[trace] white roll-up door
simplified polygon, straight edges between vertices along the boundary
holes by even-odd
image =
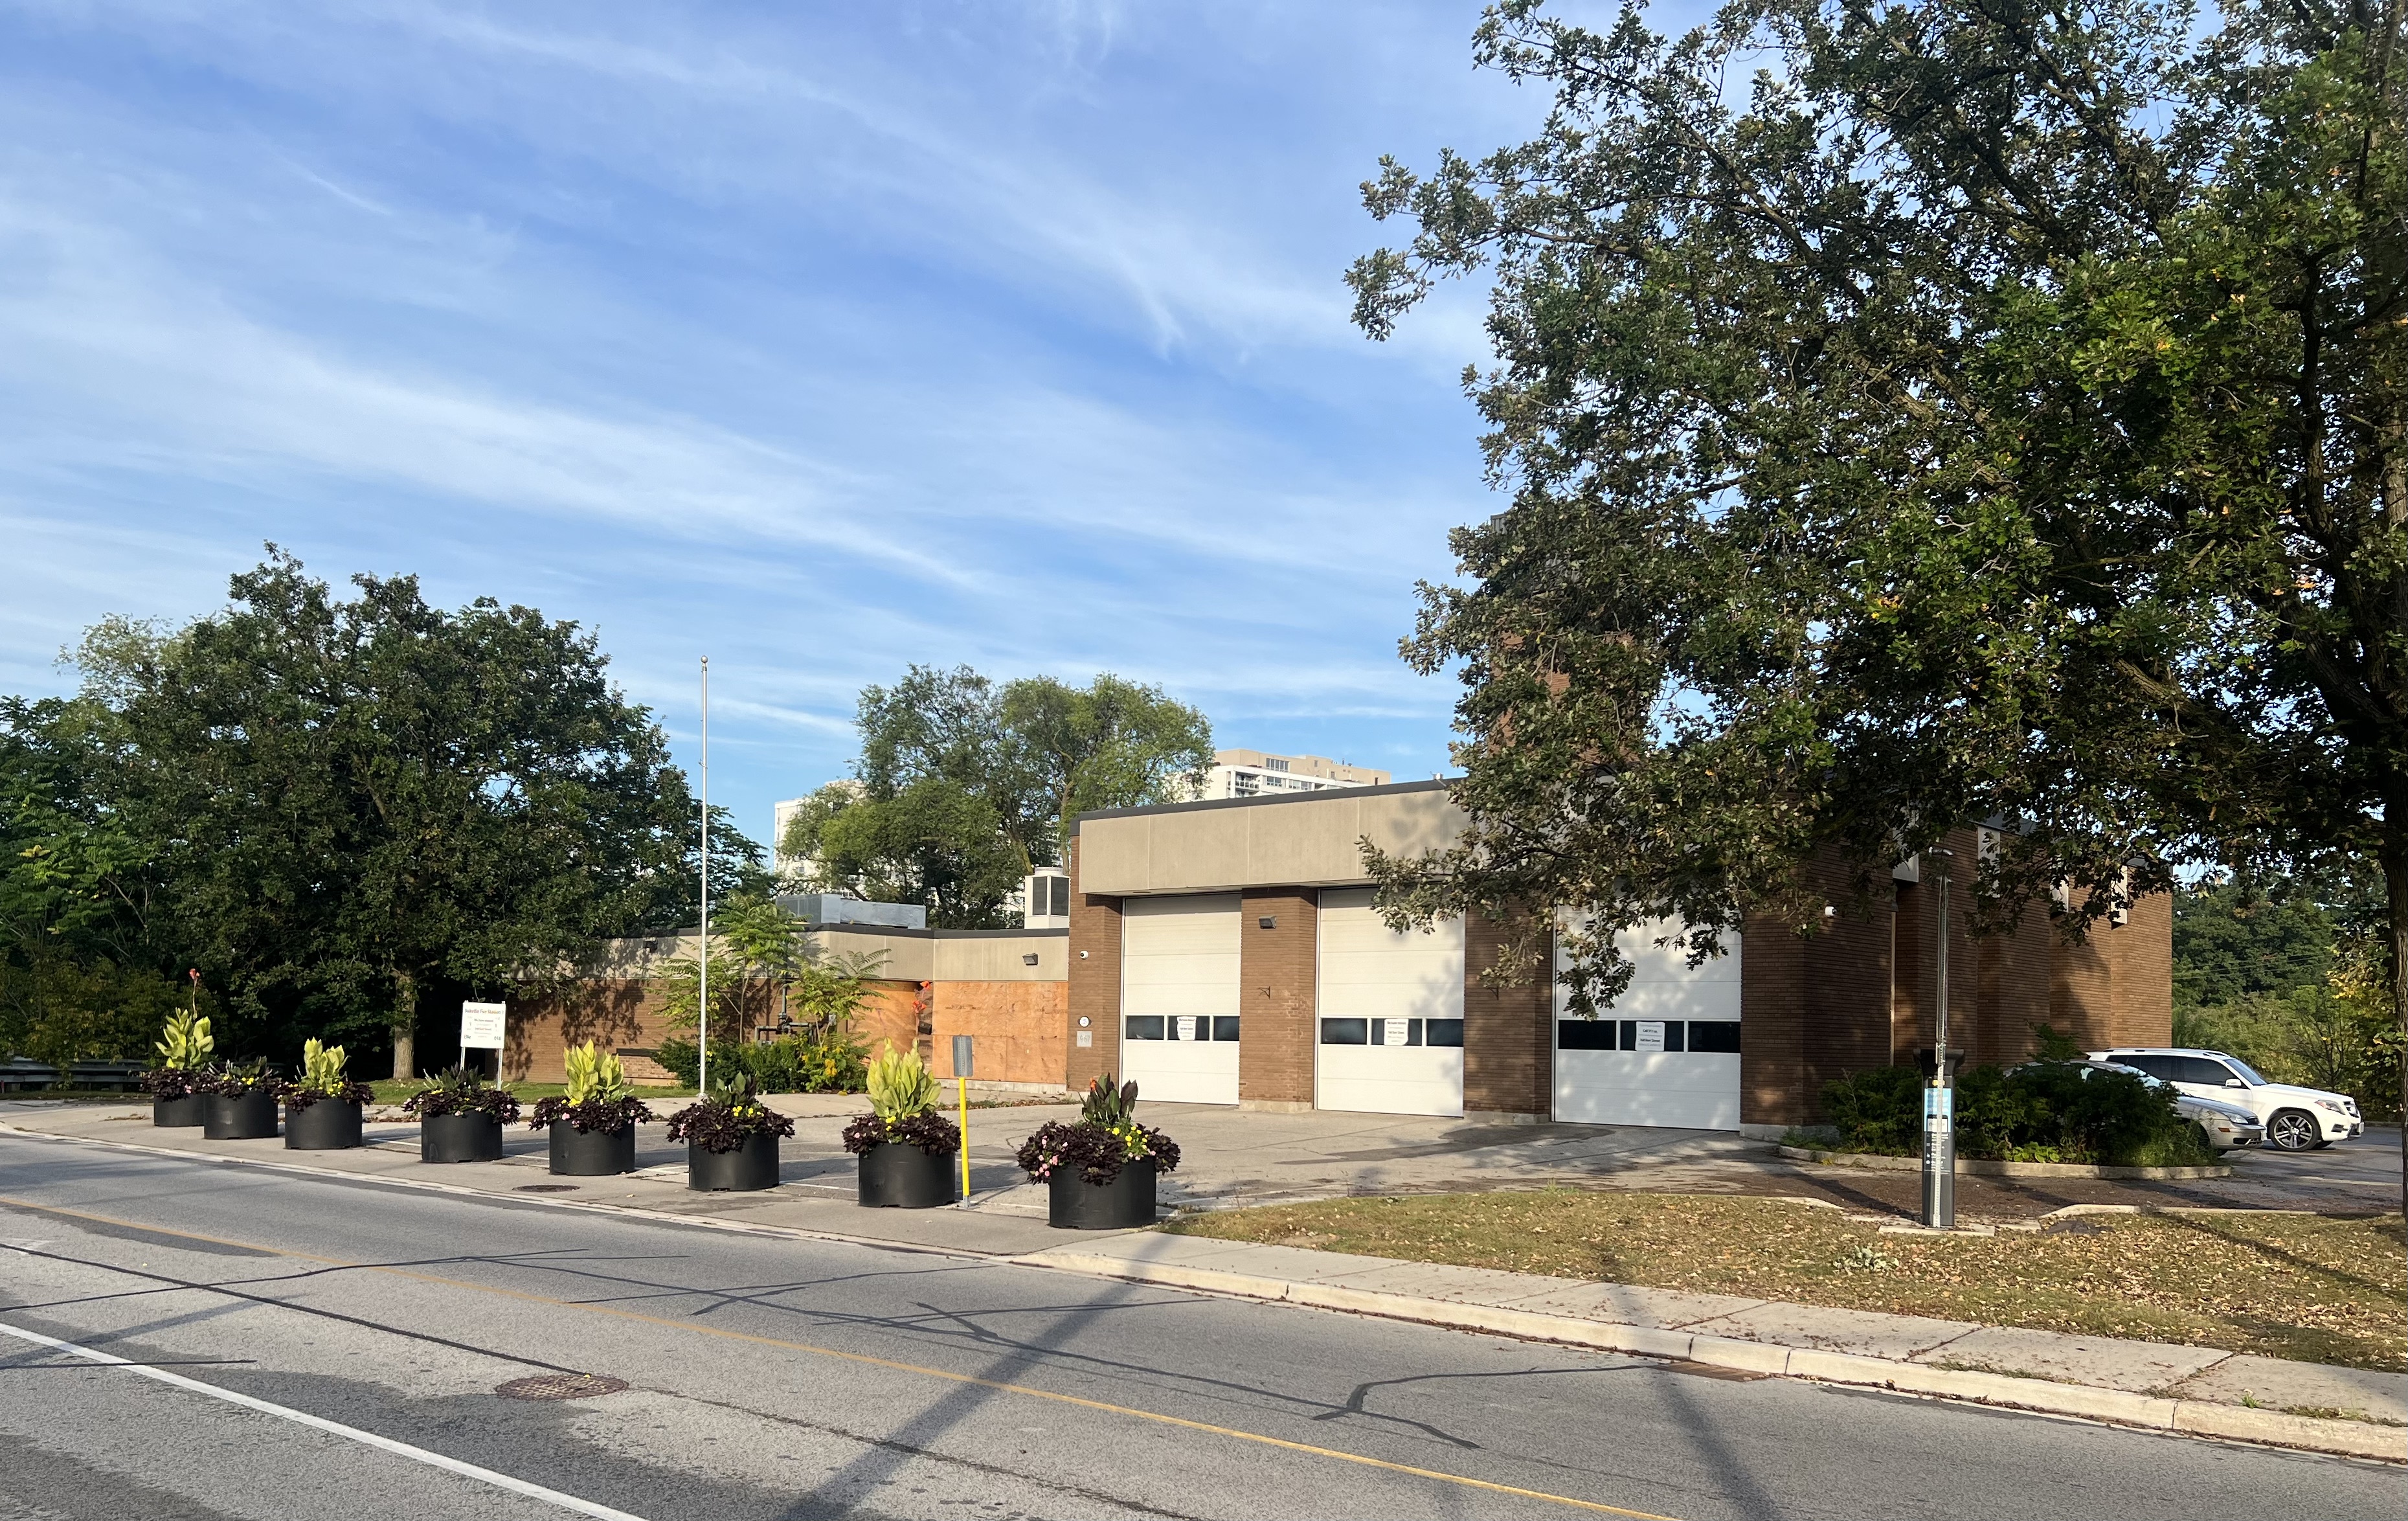
[[[1139,1083],[1141,1100],[1235,1105],[1239,1100],[1240,899],[1237,895],[1125,898],[1123,909],[1122,1077]]]
[[[1565,989],[1556,984],[1553,1118],[1562,1122],[1735,1130],[1741,1120],[1741,950],[1735,938],[1725,940],[1726,954],[1690,969],[1684,952],[1652,943],[1670,927],[1658,923],[1640,926],[1616,942],[1635,967],[1632,982],[1612,1008],[1592,1022],[1564,1017]],[[1557,970],[1567,959],[1558,950]]]
[[[1320,895],[1318,919],[1316,1107],[1329,1110],[1453,1116],[1463,1113],[1464,933],[1461,918],[1440,921],[1430,933],[1394,934],[1373,911],[1370,889],[1325,891]]]

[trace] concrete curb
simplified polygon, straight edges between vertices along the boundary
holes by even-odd
[[[1016,1263],[1119,1279],[1690,1362],[1748,1372],[1862,1386],[2076,1417],[2160,1431],[2205,1436],[2396,1463],[2408,1463],[2408,1428],[2297,1416],[2277,1412],[2147,1395],[1688,1332],[1222,1271],[1055,1250],[1010,1259]]]
[[[2230,1165],[2197,1167],[2149,1167],[2019,1162],[1958,1157],[1955,1170],[1965,1175],[2077,1179],[2176,1181],[2229,1177],[2234,1173]],[[1868,1154],[1849,1154],[1783,1145],[1776,1149],[1784,1158],[1865,1170],[1919,1171],[1920,1158]]]

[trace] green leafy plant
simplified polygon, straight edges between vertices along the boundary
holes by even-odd
[[[933,1155],[946,1155],[960,1148],[960,1132],[955,1123],[935,1111],[938,1084],[915,1048],[897,1049],[889,1041],[881,1055],[867,1066],[866,1079],[873,1112],[853,1119],[842,1135],[846,1151],[859,1155],[889,1141],[913,1145]]]
[[[2122,1166],[2197,1166],[2215,1160],[2195,1127],[2173,1110],[2170,1094],[2135,1075],[2086,1069],[2078,1062],[2038,1062],[2010,1070],[1988,1066],[1967,1069],[1958,1077],[1956,1108],[1958,1155],[1980,1159],[2041,1160]],[[1923,1078],[1915,1069],[1894,1067],[1863,1070],[1826,1085],[1824,1106],[1844,1150],[1896,1155],[1915,1155],[1921,1147]]]
[[[365,1104],[373,1098],[373,1091],[366,1084],[350,1081],[346,1075],[346,1054],[343,1046],[326,1046],[314,1037],[304,1041],[302,1075],[298,1081],[282,1086],[281,1095],[290,1109],[300,1110],[323,1099]]]
[[[874,1115],[889,1123],[926,1112],[934,1108],[938,1083],[915,1047],[897,1050],[890,1040],[878,1059],[869,1064],[865,1077]]]
[[[197,1091],[238,1098],[261,1089],[275,1089],[279,1081],[269,1070],[265,1058],[253,1058],[247,1062],[222,1061],[209,1068],[195,1084]]]
[[[197,1069],[205,1065],[215,1048],[209,1018],[186,1008],[177,1011],[166,1019],[161,1040],[156,1045],[163,1069],[176,1070]]]
[[[652,1117],[650,1109],[631,1093],[621,1060],[615,1053],[601,1052],[592,1040],[564,1052],[566,1095],[539,1099],[529,1119],[530,1127],[539,1129],[564,1121],[581,1133],[614,1133]]]
[[[569,1048],[565,1054],[567,1102],[573,1106],[597,1100],[611,1102],[628,1098],[630,1091],[621,1058],[613,1052],[600,1052],[591,1039],[580,1046]]]

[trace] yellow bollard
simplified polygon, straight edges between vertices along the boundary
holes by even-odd
[[[971,1190],[968,1126],[967,1079],[957,1078],[957,1092],[960,1120],[959,1128],[961,1150],[961,1206],[968,1207]]]

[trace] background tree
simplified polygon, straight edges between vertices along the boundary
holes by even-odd
[[[1033,866],[1059,864],[1070,822],[1082,811],[1171,800],[1201,779],[1211,761],[1211,729],[1202,714],[1153,688],[1103,673],[1083,688],[1039,677],[998,685],[965,666],[947,671],[914,666],[893,687],[870,686],[862,692],[856,719],[863,744],[853,782],[822,788],[791,823],[781,852],[808,863],[813,884],[878,900],[923,903],[934,926],[996,928],[1007,922],[1006,901]]]
[[[389,1033],[396,1077],[411,1074],[422,997],[434,985],[492,989],[559,977],[595,939],[691,922],[695,896],[696,810],[657,725],[611,684],[593,637],[528,609],[480,599],[453,614],[425,605],[412,578],[353,577],[358,597],[345,602],[272,546],[266,563],[233,579],[231,606],[172,633],[119,620],[94,629],[81,650],[88,698],[111,710],[124,738],[115,783],[125,812],[145,822],[170,891],[171,940],[229,995],[236,1045],[280,1050],[304,1034]],[[759,855],[731,826],[714,827],[714,852],[739,876]]]
[[[1505,511],[1454,536],[1464,583],[1427,589],[1411,661],[1462,671],[1458,797],[1474,821],[1458,850],[1429,861],[1375,861],[1399,919],[1466,906],[1593,904],[1601,933],[1670,911],[1694,926],[1693,953],[1752,910],[1811,933],[1820,908],[1803,864],[1828,850],[1858,863],[1860,882],[1959,822],[2003,814],[2020,826],[1980,872],[1976,914],[1986,927],[2070,880],[2076,933],[2134,865],[2145,888],[2184,862],[2379,868],[2392,1018],[2408,1010],[2408,175],[2400,0],[2238,5],[2204,21],[2188,6],[2135,0],[1740,0],[1684,36],[1654,35],[1634,8],[1595,32],[1507,0],[1476,31],[1476,60],[1554,93],[1541,133],[1475,163],[1447,152],[1426,179],[1387,161],[1365,193],[1374,215],[1410,219],[1412,239],[1354,266],[1357,321],[1377,337],[1440,278],[1489,270],[1496,368],[1467,377]],[[1628,972],[1603,933],[1573,939],[1575,1003],[1610,997]]]
[[[164,1015],[185,996],[179,967],[153,931],[162,904],[161,846],[112,799],[123,730],[107,707],[90,702],[0,697],[0,1055],[21,1052],[57,1066],[79,1060],[147,1058]]]

